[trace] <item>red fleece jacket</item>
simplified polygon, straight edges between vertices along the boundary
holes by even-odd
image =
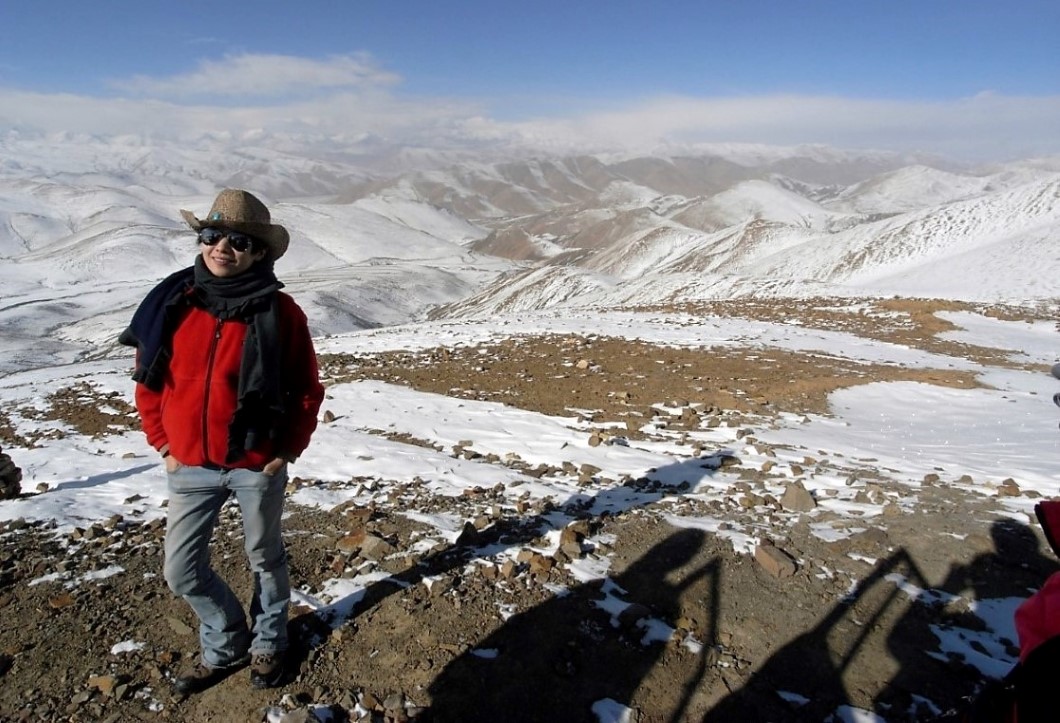
[[[317,361],[305,314],[288,294],[278,292],[282,382],[288,407],[276,440],[266,440],[238,461],[225,465],[228,443],[228,428],[236,408],[240,365],[247,324],[237,320],[220,321],[203,309],[191,307],[179,324],[173,338],[172,355],[162,390],[155,393],[142,384],[136,384],[136,403],[149,444],[159,451],[166,450],[180,463],[192,466],[213,465],[259,469],[277,456],[297,457],[304,451],[316,426],[324,391],[319,381]]]
[[[1026,660],[1027,656],[1042,643],[1060,634],[1060,573],[1054,573],[1046,581],[1042,588],[1019,606],[1015,614],[1015,623],[1020,645],[1020,661]],[[1051,546],[1056,553],[1060,555],[1060,501],[1043,501],[1036,506],[1036,513]]]

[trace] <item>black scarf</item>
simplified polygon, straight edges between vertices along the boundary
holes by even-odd
[[[277,291],[284,285],[276,279],[271,262],[258,261],[245,272],[232,277],[216,277],[207,268],[199,255],[194,266],[172,274],[149,293],[137,310],[130,325],[118,338],[121,343],[138,347],[139,353],[133,379],[156,391],[160,391],[170,357],[173,334],[189,303],[200,306],[220,320],[239,319],[249,324],[242,351],[237,393],[237,407],[229,426],[229,446],[225,463],[232,463],[265,440],[275,438],[284,409],[281,381],[280,344]]]

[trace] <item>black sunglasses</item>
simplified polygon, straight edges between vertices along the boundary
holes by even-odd
[[[261,241],[251,236],[230,230],[208,227],[200,230],[198,234],[199,242],[207,246],[214,246],[223,238],[227,237],[229,244],[234,251],[241,253],[254,253],[262,248]]]

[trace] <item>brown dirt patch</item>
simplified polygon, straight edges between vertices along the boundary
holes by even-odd
[[[680,349],[605,337],[556,336],[515,339],[468,348],[435,349],[417,353],[398,352],[361,357],[350,355],[322,355],[321,363],[327,377],[335,382],[357,379],[372,379],[408,385],[419,390],[466,398],[496,401],[551,415],[567,415],[573,410],[589,410],[597,421],[637,420],[651,416],[651,406],[676,400],[679,407],[691,404],[707,410],[726,409],[748,412],[827,413],[827,395],[838,389],[874,381],[916,381],[960,388],[976,387],[974,374],[949,370],[910,369],[874,364],[861,364],[836,358],[781,350],[709,349]]]

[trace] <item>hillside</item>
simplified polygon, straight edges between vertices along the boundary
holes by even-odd
[[[540,313],[476,323],[451,320],[361,331],[318,341],[328,395],[313,444],[292,471],[285,524],[295,595],[291,668],[281,689],[253,691],[242,671],[201,695],[181,699],[169,687],[174,672],[196,655],[197,637],[189,610],[166,590],[159,573],[166,487],[160,464],[135,426],[127,358],[0,376],[0,436],[25,476],[22,498],[0,502],[0,600],[13,624],[0,627],[0,718],[10,720],[588,721],[927,721],[1011,666],[1016,652],[1011,612],[1056,566],[1033,523],[1034,502],[1055,493],[1055,463],[1060,453],[1048,366],[1055,358],[1055,323],[1024,317],[1018,308],[822,299],[807,302],[726,302],[678,313]],[[249,592],[234,506],[223,513],[214,559],[242,596]]]

